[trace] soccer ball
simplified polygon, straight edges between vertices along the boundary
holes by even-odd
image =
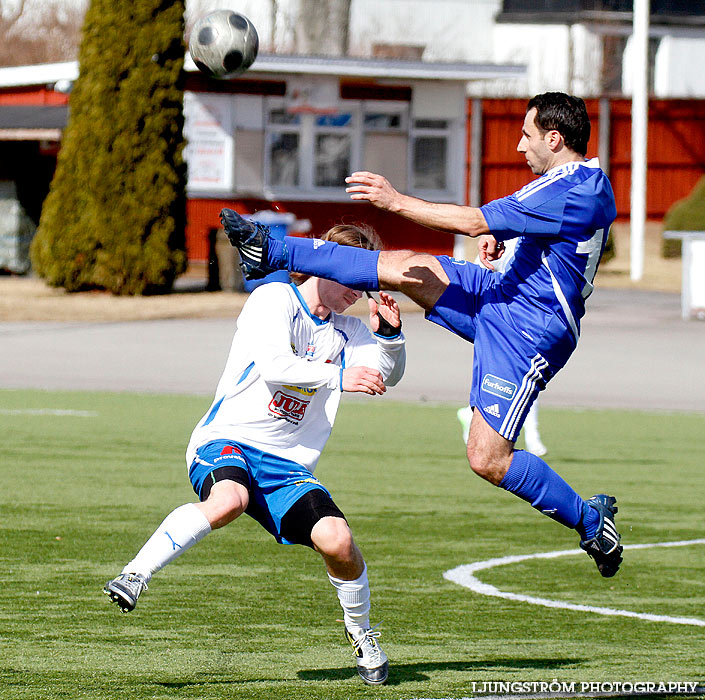
[[[250,67],[257,56],[259,43],[256,29],[248,18],[231,10],[216,10],[200,18],[193,27],[189,42],[189,51],[198,69],[211,77],[230,78],[242,73]]]

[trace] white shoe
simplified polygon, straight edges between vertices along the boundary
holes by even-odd
[[[135,608],[138,599],[142,592],[148,589],[146,578],[139,574],[127,573],[122,573],[112,580],[107,582],[103,590],[110,598],[114,602],[118,605],[123,613],[130,612]]]
[[[352,646],[356,657],[358,673],[367,685],[377,685],[384,684],[388,677],[388,660],[386,655],[379,646],[377,639],[380,634],[375,628],[363,630],[359,633],[353,633],[346,628],[345,633],[346,638]]]

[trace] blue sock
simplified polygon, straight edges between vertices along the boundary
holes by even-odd
[[[594,537],[596,533],[600,518],[598,511],[584,502],[583,507],[583,511],[581,527],[576,528],[581,535],[583,540],[588,540]]]
[[[267,263],[275,269],[285,269],[335,281],[345,286],[360,290],[379,290],[377,263],[379,252],[315,239],[292,237],[286,236],[283,242],[271,237],[269,241]]]
[[[567,483],[540,458],[524,450],[515,450],[509,469],[498,486],[513,493],[553,519],[570,528],[577,529],[583,535],[580,528],[582,522],[584,501]],[[595,510],[587,506],[590,511]]]

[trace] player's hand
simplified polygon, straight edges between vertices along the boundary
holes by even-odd
[[[492,235],[482,236],[478,244],[479,256],[480,262],[487,268],[494,271],[495,267],[491,263],[492,261],[497,260],[504,254],[504,243],[496,240]]]
[[[390,211],[394,211],[398,201],[401,196],[399,192],[391,186],[387,179],[380,175],[365,171],[360,171],[352,173],[349,177],[345,178],[347,185],[346,190],[352,200],[367,200],[375,206],[382,209]]]
[[[400,311],[397,302],[387,293],[380,291],[379,294],[380,299],[379,302],[367,292],[370,317],[370,327],[374,333],[387,337],[396,337],[401,331],[401,326]]]
[[[380,395],[386,392],[386,388],[383,381],[381,373],[377,370],[367,367],[359,366],[344,369],[342,375],[342,391],[365,393],[371,395]]]

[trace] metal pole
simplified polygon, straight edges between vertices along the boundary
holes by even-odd
[[[472,104],[470,138],[470,145],[469,196],[468,204],[472,207],[478,207],[482,205],[481,196],[482,158],[483,151],[482,140],[483,116],[483,100],[479,98],[472,98]],[[458,259],[465,259],[469,256],[466,250],[467,236],[456,234],[454,238],[453,256]]]
[[[608,98],[602,97],[599,101],[599,127],[598,156],[601,168],[605,173],[609,175],[610,167],[611,139],[611,106]]]
[[[483,100],[475,97],[472,101],[471,130],[470,175],[470,199],[469,203],[471,207],[478,207],[482,205],[481,196],[482,161],[483,149],[482,143],[483,131]]]
[[[644,268],[644,237],[646,217],[647,126],[648,122],[648,41],[650,4],[649,0],[634,0],[632,46],[633,83],[632,102],[632,166],[630,232],[630,254],[631,258],[630,275],[632,281],[642,280]]]

